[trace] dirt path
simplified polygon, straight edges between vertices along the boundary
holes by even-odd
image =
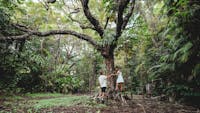
[[[49,109],[42,109],[41,112],[44,113],[50,112],[57,113],[90,113],[200,113],[197,109],[191,108],[178,107],[168,106],[158,106],[154,105],[148,106],[144,105],[144,106],[139,105],[135,105],[133,106],[109,106],[104,108],[86,107],[80,106],[62,107],[57,107]]]
[[[106,104],[106,107],[98,107],[92,106],[94,107],[88,107],[79,105],[67,107],[56,107],[49,109],[42,109],[41,112],[44,113],[50,112],[57,113],[97,113],[200,113],[200,112],[199,108],[195,108],[191,106],[182,105],[178,104],[174,104],[162,101],[160,101],[152,99],[145,99],[138,95],[136,95],[132,98],[134,99],[130,101],[126,104],[122,104],[122,102],[110,101]]]

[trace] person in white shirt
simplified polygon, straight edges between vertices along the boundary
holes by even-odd
[[[100,86],[101,88],[101,92],[99,96],[100,97],[104,98],[105,96],[105,94],[107,86],[107,79],[108,77],[102,73],[104,72],[102,71],[100,71],[100,75],[98,79],[99,79]]]
[[[123,91],[123,87],[124,81],[121,70],[120,71],[120,67],[116,67],[116,71],[117,71],[115,75],[117,75],[116,85],[116,89],[114,90],[119,91],[117,90],[122,91]]]

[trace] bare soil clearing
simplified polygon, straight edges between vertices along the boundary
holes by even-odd
[[[164,102],[149,100],[137,100],[137,103],[135,103],[123,105],[119,102],[114,102],[111,104],[101,108],[95,107],[78,106],[60,107],[56,107],[49,109],[42,109],[42,113],[50,112],[57,113],[62,113],[60,112],[67,113],[200,113],[199,109],[189,106],[181,105],[177,104],[173,104]]]
[[[13,99],[11,104],[4,104],[9,101],[11,100],[2,99],[0,100],[4,101],[0,107],[0,113],[9,113],[7,112],[14,113],[36,113],[34,112],[41,113],[200,113],[200,112],[199,108],[195,108],[195,107],[177,104],[173,104],[168,102],[155,100],[155,99],[146,98],[142,98],[142,96],[138,95],[134,95],[132,100],[128,101],[127,104],[123,104],[122,102],[118,101],[110,100],[105,104],[98,104],[93,102],[91,105],[91,103],[88,96],[83,97],[83,98],[88,97],[88,101],[86,103],[82,101],[81,102],[82,98],[78,98],[82,95],[75,95],[74,100],[72,99],[69,101],[79,101],[77,102],[71,102],[75,104],[71,104],[65,106],[65,103],[57,106],[53,106],[36,109],[32,109],[34,105],[35,104],[38,104],[40,100],[57,99],[61,100],[63,99],[64,102],[69,100],[64,100],[65,99],[69,97],[70,98],[72,97],[70,96],[59,96],[61,95],[54,97],[48,96],[50,97],[25,97],[22,99],[17,100],[13,101]],[[22,104],[23,102],[23,105],[30,104],[30,106],[28,107],[22,107]],[[59,104],[59,101],[54,101],[58,103],[55,104]],[[38,101],[35,103],[33,101],[33,100]],[[21,107],[16,107],[16,106],[20,106]],[[12,107],[15,106],[15,108]]]

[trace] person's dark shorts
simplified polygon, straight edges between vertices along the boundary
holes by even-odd
[[[105,92],[106,91],[106,87],[101,87],[101,92]]]

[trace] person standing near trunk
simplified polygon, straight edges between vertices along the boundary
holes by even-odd
[[[120,71],[120,67],[117,66],[116,69],[116,74],[114,75],[117,75],[116,86],[115,90],[117,91],[120,90],[118,91],[123,91],[124,80],[122,74],[121,69]]]
[[[108,77],[102,73],[104,72],[102,71],[100,71],[100,75],[98,79],[99,79],[100,87],[101,87],[101,91],[99,96],[100,98],[104,98],[105,96],[105,94],[107,86],[107,79]]]

